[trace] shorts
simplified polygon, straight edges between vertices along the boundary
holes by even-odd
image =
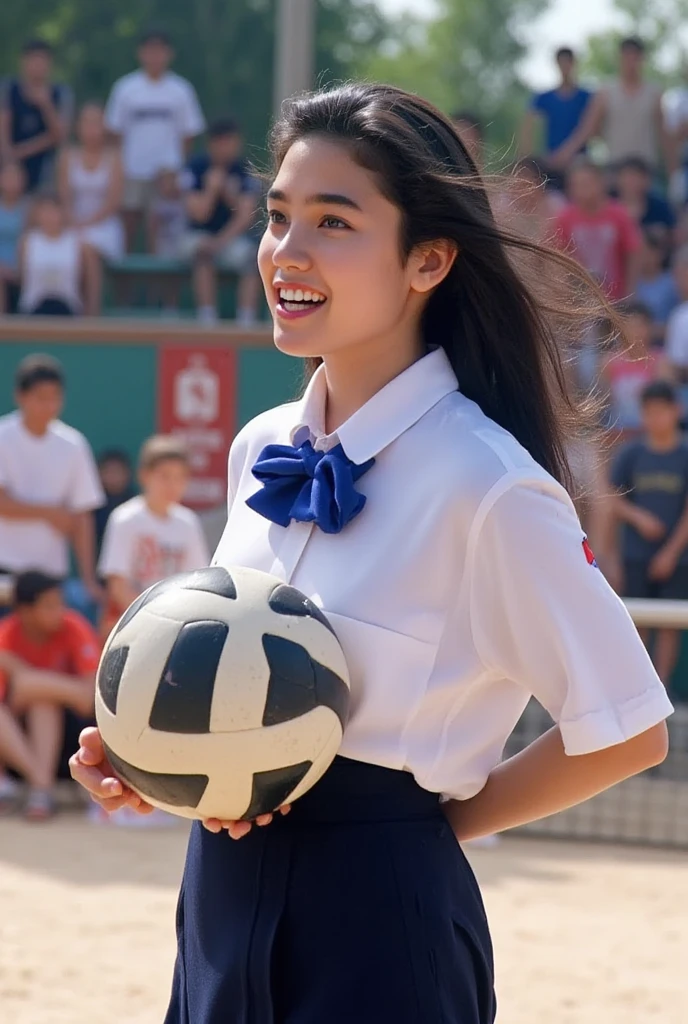
[[[246,235],[240,235],[229,240],[215,256],[215,262],[218,267],[241,276],[257,271],[257,251],[258,247],[255,241]],[[181,238],[179,246],[179,258],[190,260],[194,258],[203,240],[209,237],[206,232],[196,231],[189,231]]]
[[[649,562],[629,561],[624,561],[624,581],[623,596],[628,598],[645,599],[688,600],[688,564],[679,564],[671,577],[663,581],[657,581],[649,578]]]
[[[155,180],[126,179],[124,185],[122,204],[122,210],[130,212],[143,212],[149,208],[154,197],[156,184]]]

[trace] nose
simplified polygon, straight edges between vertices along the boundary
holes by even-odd
[[[303,271],[309,269],[312,265],[312,260],[303,236],[292,224],[279,241],[274,250],[272,258],[275,266],[283,270],[296,270]]]

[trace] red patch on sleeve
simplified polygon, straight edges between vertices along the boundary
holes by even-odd
[[[592,566],[597,567],[597,563],[593,552],[586,537],[582,542],[583,549],[588,563]]]

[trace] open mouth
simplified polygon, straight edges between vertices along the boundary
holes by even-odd
[[[303,287],[288,288],[280,286],[277,290],[278,299],[277,310],[280,314],[301,315],[315,311],[323,306],[327,300],[323,294],[311,289]]]

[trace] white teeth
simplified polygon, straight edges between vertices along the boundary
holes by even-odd
[[[325,300],[325,296],[313,291],[301,289],[293,289],[280,287],[279,292],[280,299],[285,302],[310,303],[323,303]]]
[[[307,302],[313,301],[317,301],[317,297],[307,290],[303,292],[303,300]],[[297,300],[298,298],[298,292],[297,294]]]
[[[302,290],[301,289],[297,289],[294,293],[294,301],[298,302],[302,302],[304,298],[304,294]]]

